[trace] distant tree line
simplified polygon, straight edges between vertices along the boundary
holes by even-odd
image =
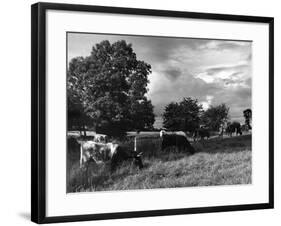
[[[221,104],[216,106],[211,106],[206,110],[204,112],[202,105],[198,103],[198,100],[188,97],[179,102],[172,102],[165,107],[163,117],[163,125],[167,130],[176,131],[180,130],[183,131],[193,132],[201,126],[199,125],[203,125],[211,130],[218,131],[222,124],[226,122],[228,119],[229,108],[225,104]]]
[[[199,104],[197,99],[189,98],[184,98],[179,102],[172,102],[167,105],[164,110],[163,117],[163,125],[167,130],[176,131],[184,131],[193,132],[198,129],[202,126],[207,128],[213,131],[219,131],[222,125],[225,125],[229,120],[229,107],[224,103],[219,105],[213,106],[211,105],[208,109],[204,110],[201,104]],[[251,124],[252,117],[252,113],[251,109],[246,109],[242,112],[245,119],[245,125],[249,128],[247,129],[252,129]]]

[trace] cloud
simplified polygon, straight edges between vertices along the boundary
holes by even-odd
[[[206,110],[212,105],[212,101],[214,97],[215,96],[207,95],[206,97],[206,101],[203,101],[199,102],[202,106],[204,110]]]
[[[166,69],[168,70],[164,70],[163,72],[166,77],[171,81],[175,81],[176,80],[181,76],[182,72],[178,69]]]
[[[149,63],[152,67],[152,72],[149,76],[149,81],[147,97],[151,100],[154,107],[154,111],[157,116],[162,115],[164,107],[169,103],[173,101],[180,101],[184,97],[189,97],[196,98],[206,109],[210,104],[215,105],[223,103],[230,107],[230,116],[234,119],[243,120],[242,110],[251,107],[251,84],[252,70],[251,68],[252,56],[251,42],[186,38],[173,38],[115,35],[81,34],[69,34],[68,39],[68,59],[77,56],[86,56],[90,54],[92,46],[103,40],[108,40],[112,43],[121,40],[126,40],[127,43],[131,43],[138,59]]]
[[[155,115],[161,115],[165,106],[169,103],[173,101],[181,101],[185,97],[191,97],[196,99],[200,102],[202,101],[206,101],[206,95],[212,96],[216,91],[221,88],[216,84],[209,84],[199,78],[197,78],[193,75],[188,73],[184,73],[176,80],[172,82],[162,73],[153,72],[149,77],[150,80],[148,97],[152,100],[155,107]]]
[[[232,65],[216,66],[208,67],[206,70],[208,74],[213,75],[220,72],[225,71],[233,71],[242,70],[247,67],[248,67],[248,63],[247,65],[245,62],[239,62],[239,63]]]
[[[239,86],[237,85],[245,86],[249,86],[249,83],[247,83],[247,79],[251,76],[251,68],[249,64],[250,63],[243,62],[239,62],[239,63],[232,65],[227,65],[221,66],[223,65],[216,65],[202,70],[204,71],[196,75],[196,77],[200,78],[206,82],[209,83],[214,83],[214,82],[222,84],[226,86]]]

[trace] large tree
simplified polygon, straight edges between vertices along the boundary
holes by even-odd
[[[74,129],[79,130],[82,136],[82,132],[83,130],[83,135],[86,136],[86,124],[87,126],[90,122],[90,118],[84,113],[83,108],[80,101],[76,97],[71,95],[68,93],[67,97],[68,109],[67,114],[68,124],[68,128],[69,130]]]
[[[202,111],[202,107],[203,106],[198,103],[197,99],[187,98],[183,98],[182,102],[176,103],[178,102],[173,102],[167,105],[165,108],[163,116],[163,124],[166,129],[174,131],[178,130],[185,131],[194,132],[199,126],[200,119],[200,115]]]
[[[214,106],[210,106],[202,115],[201,120],[203,124],[212,130],[217,131],[220,129],[221,125],[225,123],[227,120],[228,119],[229,107],[228,107],[224,104],[219,104],[221,105]]]
[[[128,44],[124,41],[118,41],[112,44],[106,40],[93,46],[90,56],[86,57],[79,57],[72,59],[69,65],[67,78],[69,99],[75,100],[81,107],[83,114],[90,118],[92,123],[96,129],[110,135],[117,135],[131,129],[142,129],[152,127],[154,122],[153,106],[145,95],[147,93],[148,75],[151,71],[151,66],[143,61],[138,60],[131,44]],[[68,105],[69,111],[72,107]]]

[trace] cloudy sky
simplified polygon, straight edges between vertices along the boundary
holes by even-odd
[[[120,40],[126,40],[127,43],[131,43],[138,59],[149,63],[152,67],[152,72],[149,76],[149,91],[147,95],[151,99],[154,106],[154,112],[157,116],[161,116],[165,105],[172,101],[179,101],[184,97],[190,97],[197,98],[205,110],[210,105],[215,105],[223,103],[230,107],[230,116],[232,120],[237,120],[243,123],[243,110],[251,107],[251,79],[252,75],[251,64],[251,42],[243,41],[233,41],[205,39],[185,38],[173,38],[111,35],[84,34],[76,33],[68,33],[68,60],[78,56],[86,56],[90,55],[92,46],[103,40],[109,40],[111,43]]]

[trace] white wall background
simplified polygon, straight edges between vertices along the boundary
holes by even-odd
[[[25,225],[32,224],[29,219],[30,215],[30,5],[36,1],[12,0],[2,2],[0,10],[0,22],[1,26],[0,43],[1,80],[0,85],[0,131],[1,143],[0,150],[1,154],[0,163],[0,225]],[[281,217],[281,182],[279,174],[281,167],[279,163],[281,155],[278,151],[281,147],[280,134],[277,128],[281,120],[277,116],[281,114],[281,105],[277,98],[281,96],[281,79],[279,75],[281,68],[278,63],[281,59],[280,45],[281,33],[279,29],[281,20],[280,7],[277,0],[258,1],[232,0],[228,1],[222,0],[194,0],[190,1],[182,0],[165,1],[139,0],[86,0],[66,1],[60,0],[60,2],[127,7],[179,10],[199,12],[253,15],[254,16],[275,16],[275,116],[275,192],[275,210],[264,210],[236,212],[203,214],[146,218],[114,220],[94,222],[96,225],[185,225],[226,225],[230,226],[245,225],[280,225]],[[69,223],[73,225],[81,224],[92,225],[93,221],[80,223]]]

